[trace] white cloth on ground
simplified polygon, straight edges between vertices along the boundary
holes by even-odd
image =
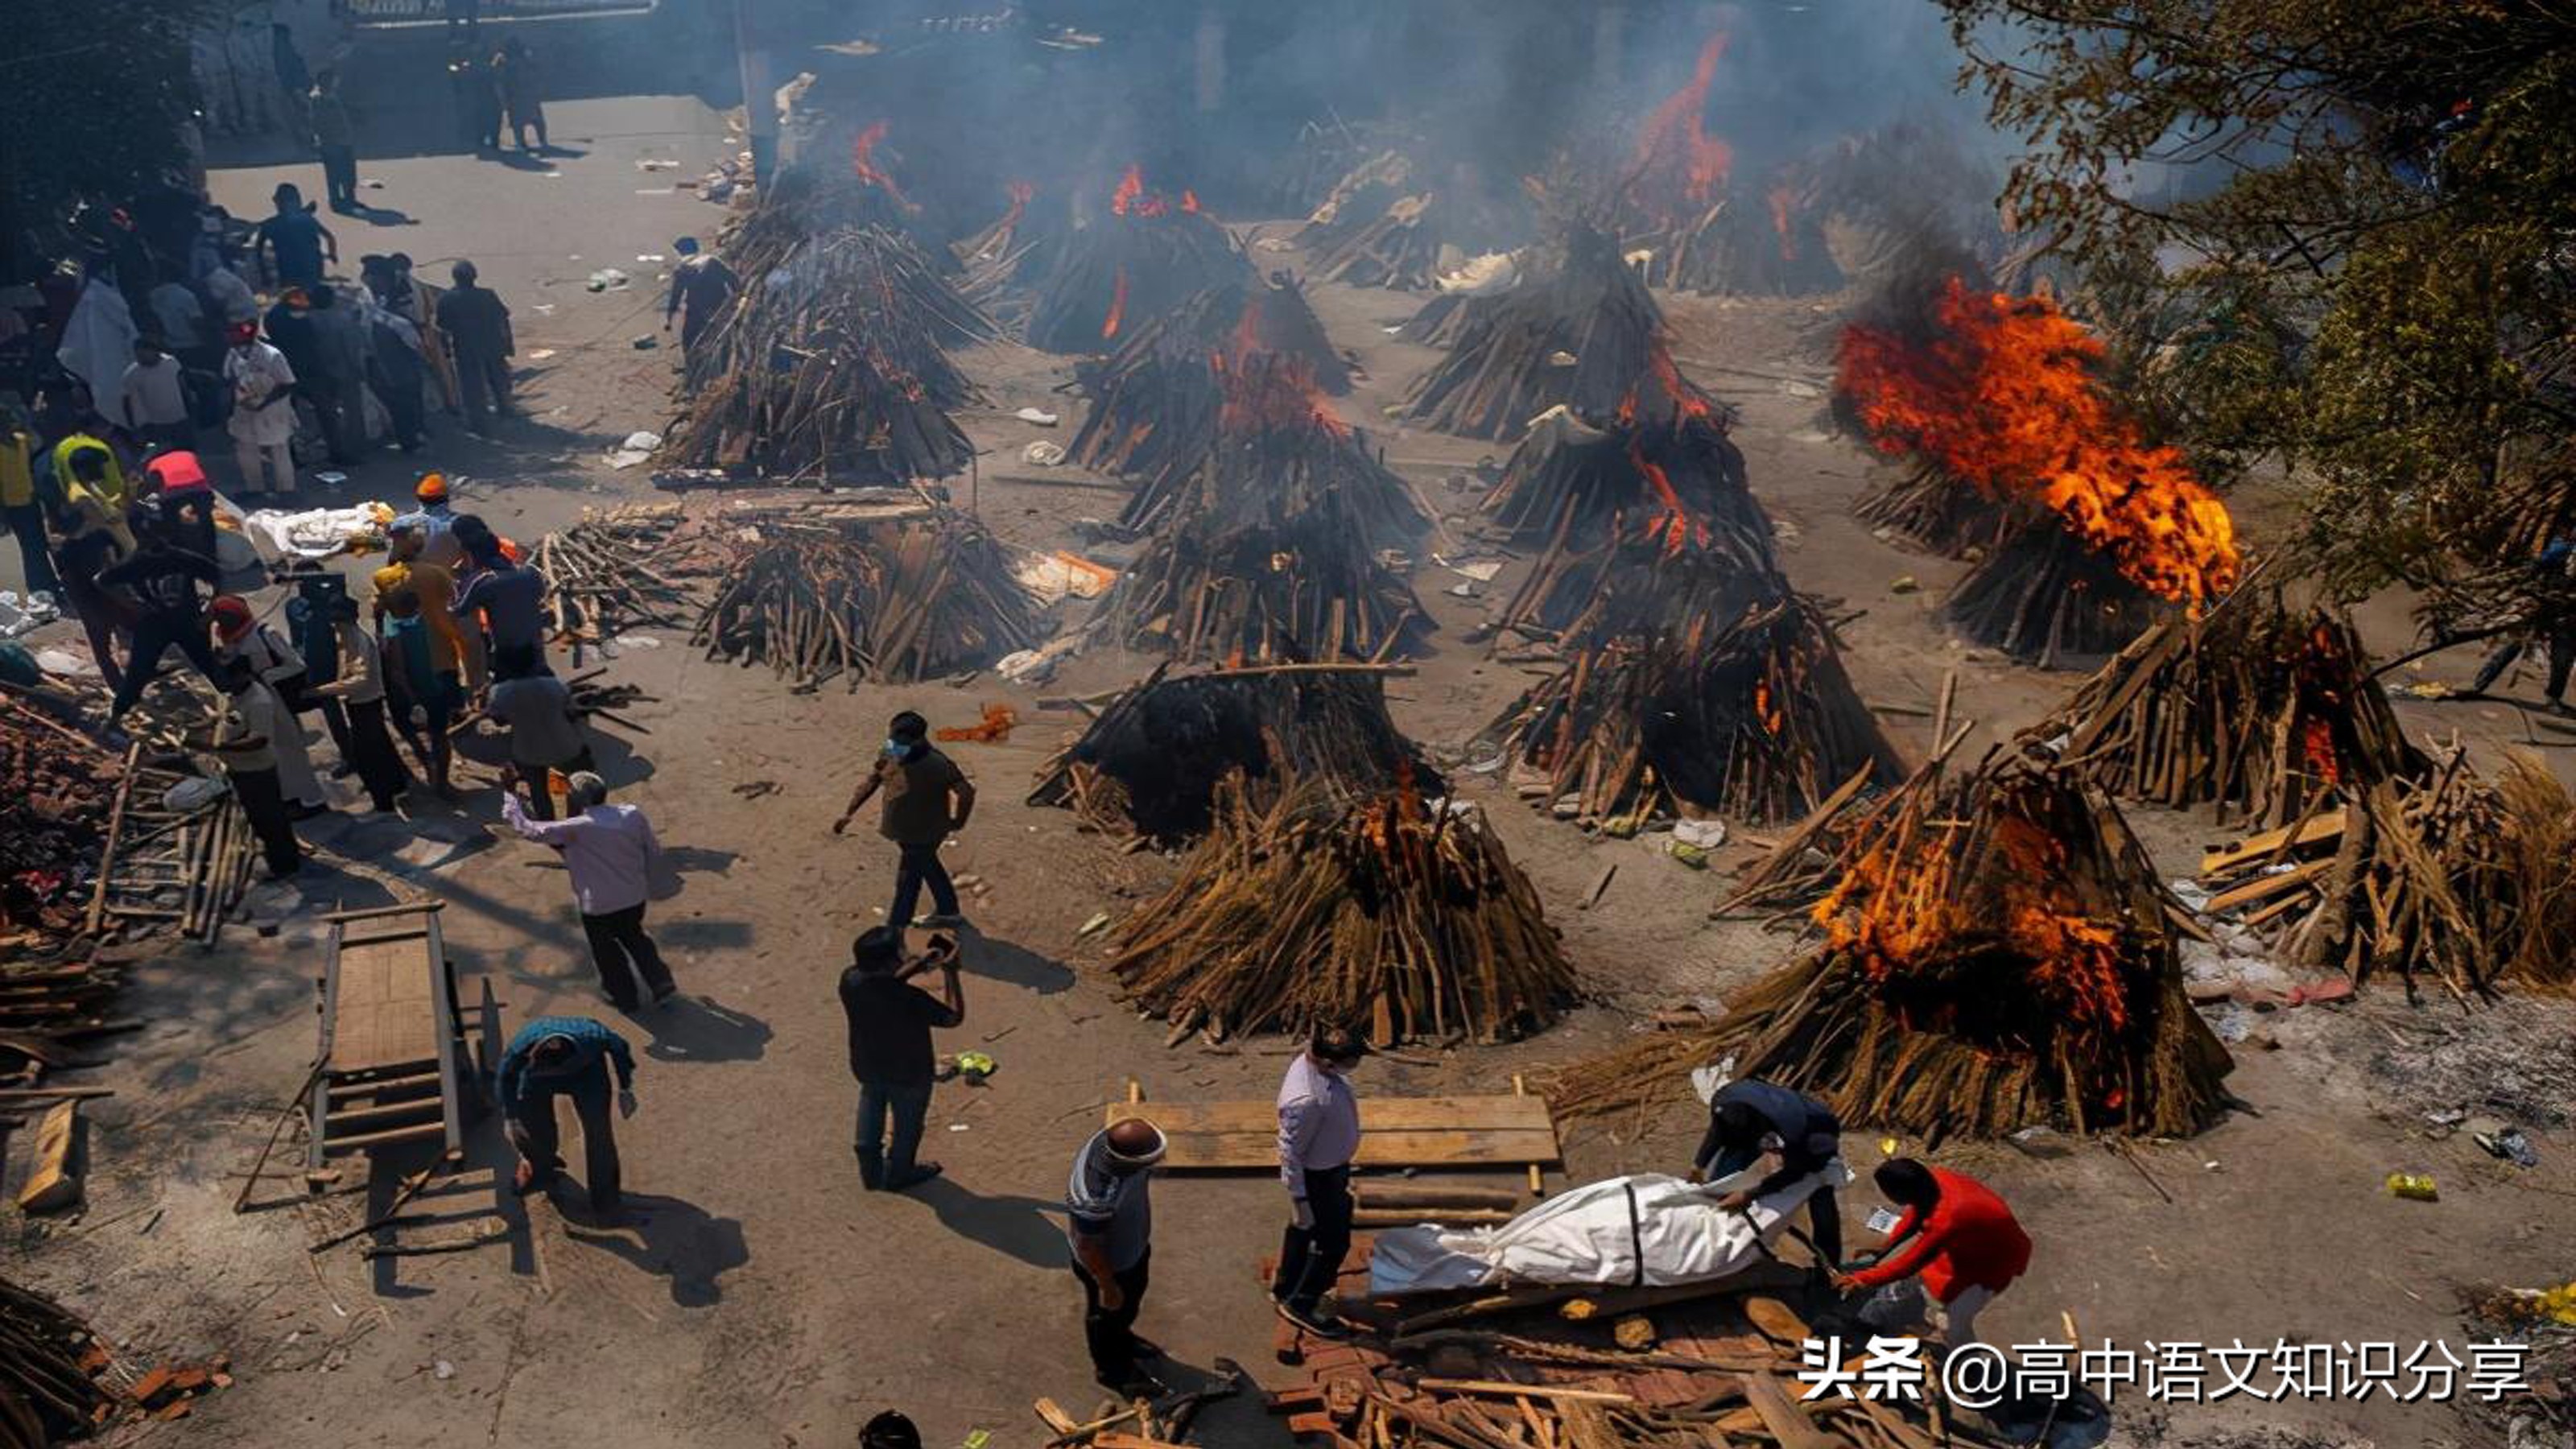
[[[1794,1181],[1734,1212],[1719,1208],[1720,1198],[1758,1183],[1768,1170],[1762,1163],[1717,1182],[1696,1185],[1666,1174],[1643,1174],[1604,1180],[1567,1191],[1500,1226],[1448,1231],[1430,1226],[1380,1230],[1371,1259],[1371,1291],[1398,1293],[1510,1283],[1641,1285],[1655,1286],[1704,1281],[1741,1272],[1766,1258],[1787,1220],[1819,1186],[1847,1184],[1852,1176],[1837,1158],[1824,1171]]]

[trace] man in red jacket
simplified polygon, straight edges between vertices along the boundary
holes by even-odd
[[[1904,1210],[1877,1262],[1859,1272],[1835,1275],[1835,1286],[1846,1290],[1874,1288],[1919,1274],[1928,1294],[1943,1306],[1945,1343],[1952,1348],[1977,1340],[1974,1323],[1980,1311],[2028,1268],[2032,1244],[2007,1205],[1985,1185],[1964,1175],[1900,1157],[1883,1164],[1873,1176],[1879,1190]]]

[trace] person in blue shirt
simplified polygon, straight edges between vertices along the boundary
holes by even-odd
[[[2564,697],[2576,657],[2576,577],[2576,541],[2553,537],[2531,563],[2533,603],[2529,617],[2485,660],[2469,691],[2483,696],[2527,650],[2536,646],[2545,650],[2547,661],[2546,695],[2550,712],[2563,717],[2576,716]]]
[[[254,256],[265,251],[275,283],[282,289],[289,286],[318,287],[323,283],[325,260],[338,261],[336,238],[319,222],[295,185],[281,182],[272,194],[276,212],[256,228],[253,239]]]
[[[599,1021],[582,1017],[543,1017],[528,1022],[511,1040],[496,1069],[497,1091],[509,1140],[520,1158],[513,1181],[520,1195],[546,1191],[561,1171],[555,1098],[570,1097],[584,1140],[586,1185],[592,1210],[603,1217],[620,1212],[622,1203],[620,1162],[609,1112],[612,1073],[618,1114],[631,1119],[638,1106],[633,1088],[634,1058],[625,1040]]]

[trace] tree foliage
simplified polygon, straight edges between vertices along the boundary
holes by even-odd
[[[197,105],[190,69],[190,37],[199,22],[215,12],[209,0],[0,0],[0,141],[0,237],[11,273],[20,274],[59,245],[62,221],[77,202],[88,197],[122,198],[180,169],[186,161],[183,128]]]
[[[2028,145],[2005,193],[2020,224],[2055,231],[2058,245],[2141,315],[2183,314],[2146,390],[2196,453],[2231,461],[2271,452],[2291,462],[2310,496],[2303,548],[2335,584],[2351,592],[2517,558],[2545,531],[2576,523],[2576,294],[2576,104],[2576,8],[2539,0],[1942,0],[1995,122]],[[2140,199],[2133,179],[2160,164],[2224,182],[2169,203]]]

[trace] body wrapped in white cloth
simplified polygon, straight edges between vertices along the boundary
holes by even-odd
[[[1760,1164],[1718,1182],[1699,1184],[1659,1173],[1607,1179],[1567,1191],[1498,1227],[1453,1230],[1427,1226],[1381,1230],[1371,1260],[1371,1291],[1384,1294],[1523,1283],[1661,1286],[1705,1281],[1741,1272],[1765,1259],[1786,1222],[1819,1186],[1846,1186],[1852,1175],[1837,1158],[1819,1172],[1794,1180],[1738,1211],[1719,1208],[1720,1198],[1758,1183],[1766,1172]]]

